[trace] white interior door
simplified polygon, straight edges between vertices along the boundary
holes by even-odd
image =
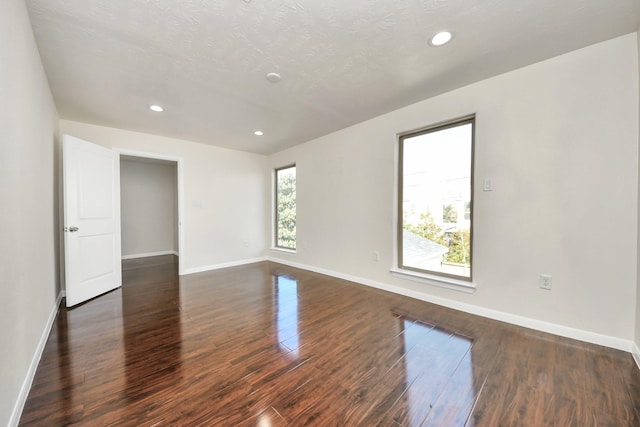
[[[121,286],[122,281],[121,266],[120,220],[119,155],[114,151],[65,134],[63,140],[64,229],[66,306],[70,307]]]

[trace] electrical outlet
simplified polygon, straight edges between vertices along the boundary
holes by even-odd
[[[373,254],[372,259],[374,262],[378,262],[379,260],[380,255],[378,251],[374,251]]]
[[[540,280],[540,284],[539,284],[541,289],[550,290],[552,289],[552,275],[540,274],[539,278]]]

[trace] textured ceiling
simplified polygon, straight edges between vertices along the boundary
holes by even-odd
[[[66,119],[168,136],[258,153],[272,153],[443,92],[544,59],[637,30],[640,23],[640,0],[200,0],[27,0],[32,26],[60,116]],[[454,32],[453,42],[435,49],[428,44],[429,37],[442,28]],[[270,71],[282,74],[282,82],[273,85],[264,78]],[[147,106],[156,103],[165,107],[165,113],[152,113]],[[262,129],[266,135],[257,138],[252,131]]]

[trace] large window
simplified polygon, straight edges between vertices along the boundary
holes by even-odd
[[[276,190],[275,195],[275,246],[280,248],[296,250],[296,165],[275,169]]]
[[[471,281],[472,273],[473,183],[474,116],[460,119],[402,135],[399,139],[399,184],[398,259],[399,268]]]

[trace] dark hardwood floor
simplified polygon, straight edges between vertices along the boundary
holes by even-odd
[[[174,256],[128,261],[123,268],[124,287],[69,310],[61,307],[43,355],[19,425],[47,426],[283,426],[640,426],[640,373],[630,354],[509,325],[314,273],[267,262],[186,276],[178,279]]]

